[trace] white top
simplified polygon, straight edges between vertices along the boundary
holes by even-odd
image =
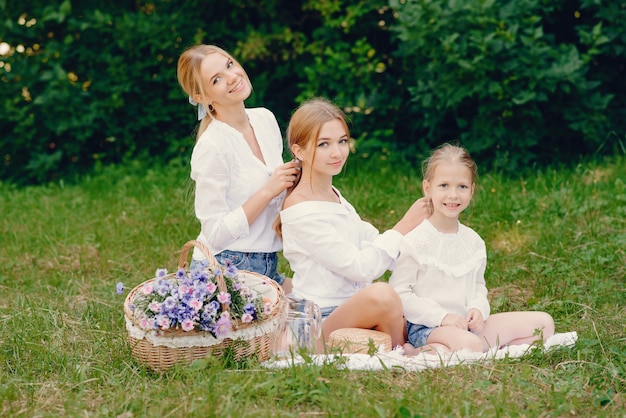
[[[297,296],[314,301],[321,308],[339,305],[360,290],[370,284],[387,270],[398,256],[402,235],[393,229],[380,234],[374,226],[362,220],[349,202],[348,203],[335,188],[341,203],[317,201],[302,202],[281,211],[283,242],[283,255],[288,260],[293,271],[293,291]]]
[[[456,234],[447,234],[439,232],[428,219],[424,221],[408,233],[401,248],[401,254],[396,263],[390,282],[402,299],[404,314],[408,321],[430,327],[440,326],[445,314],[454,313],[465,317],[470,307],[480,309],[484,320],[488,318],[490,310],[484,276],[486,265],[486,244],[476,232],[460,223]]]
[[[195,213],[201,224],[201,231],[198,237],[211,251],[215,255],[226,249],[233,251],[254,252],[273,252],[281,250],[281,243],[272,227],[273,223],[281,208],[285,192],[274,198],[252,225],[248,225],[248,221],[242,206],[250,197],[265,185],[276,167],[282,164],[283,144],[279,126],[274,115],[265,108],[245,109],[262,153],[265,164],[254,155],[241,133],[227,124],[218,120],[213,120],[202,134],[195,145],[191,157],[191,178],[196,182],[195,199]],[[196,260],[205,258],[199,249],[195,247],[193,256]]]

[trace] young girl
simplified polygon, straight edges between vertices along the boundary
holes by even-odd
[[[399,254],[399,246],[404,234],[412,229],[427,216],[427,202],[423,199],[415,203],[393,229],[381,234],[370,224],[362,220],[351,205],[332,184],[333,177],[341,172],[349,153],[349,132],[343,113],[334,105],[324,99],[313,99],[301,105],[295,112],[290,121],[287,134],[290,149],[301,163],[302,172],[298,183],[285,200],[277,226],[279,235],[282,227],[283,252],[293,271],[293,291],[297,297],[314,301],[321,308],[323,320],[323,336],[327,339],[332,331],[339,328],[354,328],[375,329],[390,334],[394,346],[404,344],[405,322],[403,318],[401,302],[393,288],[384,282],[371,283],[390,267]]]
[[[296,162],[283,163],[282,157],[283,145],[281,133],[274,115],[265,108],[245,108],[244,101],[251,95],[252,87],[246,72],[234,58],[224,50],[212,45],[196,45],[183,52],[179,59],[177,73],[179,84],[189,97],[189,101],[198,107],[200,124],[191,158],[191,177],[195,182],[195,213],[202,226],[198,239],[206,245],[221,264],[231,263],[239,268],[263,274],[283,284],[284,277],[277,272],[278,252],[282,246],[271,227],[280,210],[286,189],[293,186],[299,168]],[[194,262],[205,258],[197,248],[193,254]]]
[[[529,343],[552,336],[554,332],[554,322],[549,314],[542,312],[514,312],[491,314],[484,277],[486,262],[486,251],[484,242],[477,233],[459,222],[460,213],[470,204],[474,192],[477,168],[467,151],[459,147],[447,144],[434,151],[426,162],[423,183],[423,191],[431,206],[429,218],[406,235],[405,245],[401,249],[402,254],[397,262],[390,281],[402,300],[407,326],[409,343],[404,345],[406,355],[413,355],[425,350],[425,346],[451,351],[466,349],[478,352],[486,351],[490,347]]]

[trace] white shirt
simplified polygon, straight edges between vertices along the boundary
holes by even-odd
[[[288,260],[293,271],[293,292],[299,297],[311,300],[322,308],[326,307],[337,306],[382,275],[392,264],[398,255],[402,236],[398,231],[390,230],[380,234],[376,228],[361,219],[349,202],[335,189],[340,198],[340,203],[313,201],[302,202],[281,211],[283,242],[283,255]]]
[[[191,178],[196,182],[195,199],[195,213],[201,224],[201,231],[198,237],[211,251],[215,255],[226,249],[234,251],[253,252],[273,252],[281,250],[281,243],[272,227],[273,223],[281,208],[285,192],[274,198],[252,225],[248,225],[248,221],[242,206],[249,198],[266,184],[275,168],[283,163],[282,156],[283,144],[279,126],[273,114],[265,108],[245,109],[262,153],[265,164],[254,155],[241,133],[227,124],[218,120],[213,120],[194,146],[191,158]],[[194,251],[194,259],[205,259],[197,247]]]
[[[447,234],[439,232],[428,219],[408,233],[401,248],[401,254],[397,261],[389,283],[395,288],[403,302],[404,315],[408,321],[430,327],[440,326],[446,314],[453,313],[466,317],[467,311],[472,307],[480,310],[484,320],[488,318],[490,310],[484,276],[486,265],[486,252],[485,243],[476,232],[460,223],[456,234]]]

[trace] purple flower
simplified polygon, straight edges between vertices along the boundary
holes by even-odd
[[[117,294],[123,294],[124,290],[124,284],[122,282],[118,282],[116,285],[116,290]]]
[[[236,275],[238,270],[237,269],[234,265],[228,265],[226,269],[225,277],[230,278],[234,278]]]
[[[170,296],[166,298],[163,304],[167,310],[173,310],[175,307],[177,303],[176,299],[174,297]]]
[[[224,312],[215,324],[215,336],[219,338],[227,336],[232,329],[232,325],[229,314],[226,312]]]
[[[186,277],[186,274],[184,269],[181,268],[177,270],[176,274],[176,278],[180,280]]]
[[[157,269],[155,275],[156,278],[164,278],[167,274],[167,270],[165,269]]]
[[[252,315],[254,314],[256,310],[254,304],[252,303],[247,303],[243,308],[244,313]]]

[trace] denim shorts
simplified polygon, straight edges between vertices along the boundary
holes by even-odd
[[[323,320],[327,318],[333,311],[337,309],[338,306],[331,306],[329,307],[321,308],[320,311],[322,319]]]
[[[245,252],[225,250],[214,256],[220,265],[225,266],[227,261],[230,260],[231,264],[239,270],[244,270],[254,272],[269,277],[282,286],[285,280],[285,276],[277,272],[278,260],[277,253]],[[190,268],[193,269],[198,260],[193,259]]]
[[[423,325],[415,324],[407,321],[408,342],[416,348],[423,346],[427,344],[427,340],[430,334],[436,327],[427,327]]]

